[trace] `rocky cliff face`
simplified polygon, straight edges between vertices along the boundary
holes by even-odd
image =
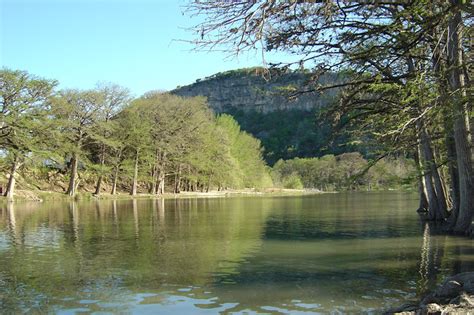
[[[339,154],[355,150],[341,145],[346,139],[333,140],[331,128],[329,122],[317,123],[318,112],[335,100],[337,91],[333,90],[323,93],[304,93],[293,99],[289,99],[288,94],[307,86],[310,75],[299,72],[291,72],[277,75],[265,76],[260,68],[226,71],[198,81],[193,84],[175,89],[172,93],[185,97],[200,96],[206,96],[210,107],[217,113],[224,113],[232,115],[238,122],[243,130],[250,133],[259,139],[264,147],[264,158],[271,166],[280,159],[290,159],[296,157],[312,157],[327,154]],[[342,75],[329,74],[320,78],[318,83],[324,85],[342,81]]]
[[[294,99],[289,99],[288,92],[294,89],[298,89],[305,85],[309,79],[309,75],[299,72],[292,72],[279,75],[268,75],[263,74],[260,68],[235,70],[217,74],[201,80],[197,80],[194,84],[177,88],[171,93],[186,97],[201,95],[207,97],[210,106],[216,113],[224,113],[233,112],[239,110],[246,112],[252,112],[267,113],[276,111],[297,110],[310,111],[324,106],[329,102],[334,99],[336,91],[332,90],[323,94],[315,93],[307,93],[300,95]],[[337,74],[329,74],[321,78],[320,83],[334,82],[340,80]]]

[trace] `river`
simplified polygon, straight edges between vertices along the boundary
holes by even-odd
[[[289,197],[235,197],[219,198],[22,203],[0,205],[0,313],[15,313],[22,312],[70,314],[81,313],[181,314],[250,313],[285,314],[346,313],[375,313],[420,297],[450,274],[474,270],[474,245],[471,239],[436,234],[434,228],[421,222],[415,211],[418,203],[416,194],[399,192],[360,192]]]

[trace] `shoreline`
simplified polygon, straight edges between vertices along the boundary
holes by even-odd
[[[27,202],[62,201],[75,200],[79,201],[84,200],[123,200],[146,199],[167,199],[190,198],[216,198],[242,196],[296,196],[333,193],[338,192],[325,192],[314,189],[296,189],[272,188],[259,190],[255,189],[232,190],[201,192],[194,192],[166,193],[161,195],[142,193],[133,196],[127,193],[120,193],[113,195],[109,193],[101,193],[99,196],[89,192],[79,192],[73,197],[69,196],[62,192],[48,191],[17,190],[13,200],[8,200],[5,196],[0,196],[0,203],[13,202]]]

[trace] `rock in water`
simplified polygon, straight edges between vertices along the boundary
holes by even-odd
[[[474,314],[474,272],[464,272],[448,278],[432,293],[423,298],[419,305],[406,305],[388,310],[385,314],[468,314]]]

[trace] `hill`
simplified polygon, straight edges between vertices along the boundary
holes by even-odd
[[[317,122],[317,114],[337,98],[338,90],[329,90],[323,94],[314,92],[302,94],[290,99],[287,92],[297,89],[307,84],[310,77],[309,73],[294,71],[283,73],[263,73],[261,68],[248,68],[218,73],[209,77],[201,79],[190,85],[179,87],[171,92],[174,94],[189,97],[201,95],[207,97],[210,107],[217,113],[225,113],[233,115],[243,129],[260,139],[265,148],[264,157],[271,166],[280,159],[290,159],[296,157],[318,157],[327,154],[338,154],[355,150],[343,145],[345,139],[331,139],[331,129],[328,123]],[[341,74],[328,74],[320,78],[318,83],[325,84],[344,80]]]

